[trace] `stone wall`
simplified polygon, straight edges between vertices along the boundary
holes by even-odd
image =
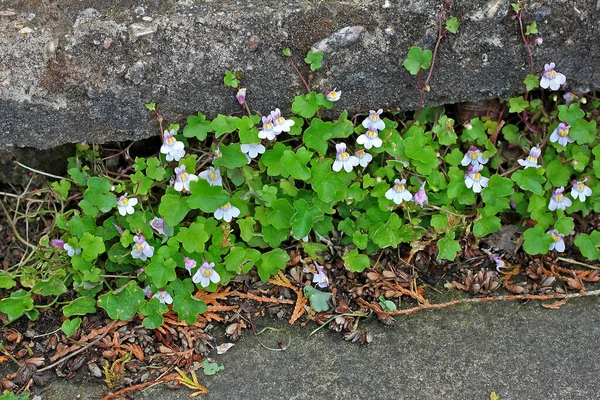
[[[401,65],[411,44],[433,49],[436,35],[436,15],[442,4],[442,0],[182,0],[178,1],[46,0],[26,1],[0,0],[0,151],[25,146],[45,149],[66,143],[138,139],[159,133],[143,104],[154,100],[168,122],[178,122],[199,111],[209,114],[241,112],[231,88],[224,87],[222,78],[227,69],[244,72],[243,85],[248,88],[248,100],[254,112],[267,113],[276,107],[288,112],[293,95],[304,93],[304,88],[280,50],[290,47],[299,66],[309,48],[324,50],[324,68],[316,72],[311,85],[318,91],[341,89],[344,95],[335,108],[359,110],[371,107],[398,106],[403,109],[415,109],[418,97],[414,79]],[[523,90],[522,80],[528,71],[528,58],[507,0],[456,0],[448,15],[457,17],[461,23],[458,34],[443,39],[426,102],[431,105],[509,96]],[[567,77],[567,87],[578,91],[600,87],[600,13],[593,0],[526,1],[526,22],[536,21],[544,44],[533,46],[535,66],[540,70],[552,60]]]

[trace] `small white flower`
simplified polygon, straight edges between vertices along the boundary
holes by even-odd
[[[215,262],[208,263],[205,259],[203,263],[191,279],[195,283],[199,283],[203,287],[209,286],[211,282],[216,283],[220,282],[220,277],[218,273],[214,270]]]
[[[166,161],[178,161],[185,155],[184,144],[183,142],[178,141],[174,138],[175,130],[168,131],[166,129],[163,134],[163,144],[161,147],[160,152],[166,155]]]
[[[359,161],[359,165],[364,168],[367,167],[368,163],[372,161],[373,157],[371,154],[367,153],[363,150],[356,150],[355,152],[355,156],[357,157]]]
[[[574,101],[579,99],[579,97],[575,94],[571,92],[566,92],[563,94],[563,98],[565,101],[566,105],[569,105]]]
[[[372,147],[378,148],[382,146],[382,139],[378,137],[378,130],[369,130],[357,138],[357,143],[363,145],[366,149],[370,149]]]
[[[324,93],[326,94],[326,98],[330,101],[335,102],[339,100],[342,93],[342,91],[337,91],[337,88],[334,88],[334,90]]]
[[[541,153],[541,149],[537,147],[532,147],[530,151],[529,156],[525,159],[520,159],[516,161],[520,164],[520,165],[525,167],[525,169],[532,167],[537,169],[541,167],[541,166],[537,164],[537,161]]]
[[[262,119],[263,125],[262,129],[258,132],[258,137],[262,139],[266,139],[270,141],[274,140],[275,138],[281,131],[275,131],[274,128],[273,119],[272,114],[268,116],[263,116]]]
[[[168,236],[166,232],[165,231],[165,226],[164,221],[162,218],[154,217],[149,223],[149,224],[155,231],[161,235]]]
[[[398,205],[405,201],[410,201],[413,196],[405,187],[406,180],[404,179],[400,180],[395,178],[394,184],[385,194],[386,198],[393,201],[394,203]]]
[[[572,201],[563,194],[564,190],[564,187],[560,187],[562,188],[555,189],[550,200],[549,207],[549,211],[554,211],[557,209],[565,210],[567,206],[568,207],[572,205]]]
[[[464,156],[460,164],[463,166],[473,165],[473,167],[477,167],[481,164],[486,164],[489,159],[483,157],[482,152],[472,145]]]
[[[153,296],[156,297],[161,303],[166,304],[172,304],[173,302],[172,296],[166,291],[164,290],[160,290]]]
[[[586,198],[592,195],[592,191],[590,187],[589,187],[584,183],[588,180],[586,179],[582,181],[577,181],[573,183],[572,189],[571,191],[571,195],[574,199],[578,199],[582,202],[585,202]]]
[[[144,261],[153,256],[154,251],[154,247],[149,245],[145,239],[143,235],[135,235],[134,238],[134,244],[131,253],[132,258],[137,259]]]
[[[259,143],[252,143],[250,144],[242,144],[241,147],[241,151],[245,154],[251,159],[257,158],[258,154],[263,154],[266,150],[265,146]]]
[[[553,239],[553,243],[550,246],[549,250],[555,250],[558,252],[564,252],[565,250],[564,235],[560,233],[557,230],[553,229],[546,232],[546,233],[551,235]]]
[[[185,257],[184,262],[186,270],[188,270],[189,274],[192,275],[192,269],[196,267],[197,262],[194,260],[187,257]]]
[[[323,288],[329,286],[329,279],[324,271],[324,268],[315,262],[315,265],[317,269],[317,273],[313,275],[313,279],[312,282],[317,284],[318,287]]]
[[[217,220],[221,220],[222,219],[227,222],[229,222],[234,218],[238,217],[240,214],[240,210],[236,207],[232,205],[228,202],[228,203],[224,205],[215,211],[214,216]]]
[[[558,145],[565,146],[569,143],[573,143],[575,141],[569,136],[570,126],[563,122],[561,122],[553,131],[550,137],[550,142],[558,142]]]
[[[555,91],[559,89],[561,85],[566,82],[566,77],[561,73],[554,71],[555,63],[553,62],[549,64],[546,64],[540,82],[540,86],[545,89],[549,88]]]
[[[488,186],[489,179],[481,175],[481,171],[483,167],[480,165],[477,167],[471,166],[465,175],[465,184],[467,188],[471,189],[476,193],[481,193],[482,189]]]
[[[186,169],[185,165],[181,165],[181,166],[175,169],[175,179],[174,186],[175,190],[180,191],[184,191],[190,192],[190,182],[199,180],[197,175],[185,173]]]
[[[151,298],[155,295],[154,294],[151,290],[151,286],[149,285],[143,289],[143,292],[146,298]]]
[[[271,112],[271,116],[274,124],[274,131],[278,134],[282,132],[289,132],[291,128],[296,123],[290,119],[286,119],[282,116],[279,108],[276,108],[276,110]]]
[[[362,123],[363,127],[369,130],[381,130],[385,129],[385,123],[381,120],[380,115],[384,112],[380,108],[378,111],[370,110],[370,114]]]
[[[232,343],[224,343],[215,347],[217,351],[217,355],[218,353],[220,355],[225,353],[226,352],[236,344]]]
[[[121,216],[124,216],[128,214],[133,214],[134,210],[133,206],[137,205],[138,201],[136,198],[127,199],[127,193],[126,193],[117,199],[117,203],[118,211]]]
[[[354,166],[358,166],[360,162],[358,157],[349,155],[349,154],[346,150],[346,146],[344,143],[336,144],[336,149],[337,153],[336,158],[332,166],[333,171],[338,172],[343,168],[347,172],[351,172]]]
[[[199,177],[204,179],[207,180],[210,186],[222,186],[222,178],[219,170],[214,168],[215,167],[210,167],[208,170],[204,171],[199,174]]]
[[[82,251],[81,247],[76,249],[67,243],[64,243],[63,248],[65,250],[67,250],[67,254],[71,257],[72,257],[76,254],[80,254]]]

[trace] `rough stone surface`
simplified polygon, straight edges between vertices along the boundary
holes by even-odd
[[[67,143],[137,139],[158,133],[143,104],[154,100],[168,122],[178,122],[199,111],[212,115],[241,111],[230,88],[224,88],[222,78],[226,69],[241,71],[252,109],[264,114],[278,106],[288,112],[292,98],[305,90],[280,50],[290,47],[299,66],[306,52],[313,47],[326,51],[324,68],[314,73],[313,88],[319,92],[338,87],[345,93],[336,107],[358,110],[373,107],[415,108],[418,97],[414,80],[401,65],[411,45],[434,48],[436,33],[436,15],[441,6],[441,0],[233,0],[180,1],[40,0],[34,2],[0,0],[0,150],[28,146],[44,149]],[[528,70],[528,58],[515,21],[511,20],[509,0],[456,1],[448,16],[456,16],[462,24],[457,35],[449,35],[442,42],[426,102],[432,105],[514,95],[523,89],[522,81]],[[536,21],[544,44],[534,47],[535,67],[541,71],[545,62],[556,61],[558,71],[566,73],[568,86],[577,90],[600,87],[600,13],[591,0],[540,0],[527,2],[526,21]]]
[[[525,304],[510,302],[467,305],[433,311],[426,311],[400,318],[394,327],[385,327],[377,323],[366,324],[373,330],[375,340],[368,347],[345,342],[336,334],[323,329],[313,336],[308,336],[314,325],[293,328],[291,345],[286,352],[273,352],[260,347],[251,335],[247,334],[227,353],[215,358],[226,367],[224,371],[208,378],[200,372],[199,379],[209,390],[208,399],[332,399],[371,399],[375,400],[422,399],[450,399],[473,400],[490,399],[490,392],[496,392],[501,400],[565,400],[586,400],[598,398],[598,379],[600,368],[597,358],[600,348],[600,303],[597,298],[573,299],[558,310],[543,309],[536,301]],[[87,378],[84,383],[56,381],[42,395],[42,400],[61,400],[69,398],[97,399],[103,390],[97,379]],[[159,386],[133,396],[141,400],[173,400],[187,398],[188,391],[175,391]],[[255,321],[258,329],[279,324],[271,321]],[[261,339],[270,346],[276,346],[277,335]]]

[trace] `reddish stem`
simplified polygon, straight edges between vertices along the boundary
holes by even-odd
[[[305,79],[293,61],[291,57],[289,57],[289,62],[296,72],[301,79],[306,88],[309,94],[310,92],[311,94],[310,86],[308,82]]]

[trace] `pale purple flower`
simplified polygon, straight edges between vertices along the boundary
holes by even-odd
[[[199,283],[203,287],[209,286],[211,282],[213,283],[217,283],[220,281],[220,277],[218,273],[214,270],[215,262],[208,263],[205,259],[203,263],[191,279],[195,283]]]
[[[338,172],[343,168],[347,172],[351,172],[354,166],[358,166],[360,162],[358,157],[349,155],[349,154],[346,150],[346,144],[340,143],[336,145],[336,149],[337,153],[336,158],[332,166],[333,171]]]
[[[267,116],[263,116],[262,119],[263,125],[262,129],[258,132],[258,137],[262,139],[266,139],[270,141],[275,139],[275,137],[282,131],[275,131],[274,128],[273,118],[272,115]]]
[[[240,210],[236,207],[232,205],[228,201],[228,203],[217,209],[214,214],[215,219],[219,220],[223,219],[226,222],[230,222],[234,218],[238,217],[240,214]]]
[[[571,196],[575,199],[579,199],[581,202],[585,202],[586,198],[592,195],[592,191],[590,187],[589,187],[584,183],[588,180],[586,179],[582,180],[584,181],[574,181],[573,184],[571,192]]]
[[[549,88],[555,91],[559,89],[561,85],[566,82],[566,77],[561,73],[554,71],[555,65],[554,61],[550,64],[546,64],[540,82],[540,86],[545,89]]]
[[[363,127],[369,130],[381,130],[385,129],[385,124],[383,120],[381,120],[380,116],[384,110],[380,109],[377,111],[371,110],[369,115],[362,123]]]
[[[405,187],[406,180],[404,179],[400,180],[395,178],[394,185],[387,192],[386,190],[385,196],[387,199],[392,200],[395,204],[399,205],[404,201],[410,201],[413,196]]]
[[[159,291],[153,296],[156,297],[161,303],[166,304],[171,304],[173,303],[173,299],[171,295],[166,291],[164,289]]]
[[[50,240],[50,245],[53,247],[58,247],[62,249],[64,249],[65,242],[63,240],[59,239],[54,239]]]
[[[143,292],[146,298],[151,298],[155,295],[154,294],[151,290],[151,286],[149,285],[148,285],[143,289]]]
[[[197,175],[191,174],[186,173],[186,169],[185,165],[181,165],[181,166],[175,169],[175,179],[174,186],[175,190],[180,191],[185,191],[190,192],[190,182],[199,180]]]
[[[572,205],[572,201],[563,194],[564,190],[564,186],[554,190],[549,204],[549,210],[554,211],[557,209],[565,210],[567,206],[568,207]]]
[[[557,230],[553,229],[546,232],[546,233],[551,235],[553,241],[550,246],[549,250],[555,250],[558,252],[564,252],[565,250],[564,235],[560,233]]]
[[[372,130],[368,130],[357,138],[357,143],[363,145],[366,149],[370,149],[372,147],[378,148],[382,146],[382,139],[378,135],[378,131],[374,129]]]
[[[537,147],[533,146],[530,150],[529,156],[525,159],[520,159],[516,161],[520,164],[520,165],[525,167],[525,169],[532,167],[537,169],[541,167],[537,163],[538,158],[541,154],[541,149]]]
[[[373,156],[363,150],[356,150],[355,152],[355,156],[357,157],[359,161],[359,165],[364,168],[367,167],[368,163],[373,160]]]
[[[243,105],[245,102],[245,98],[247,89],[245,88],[239,88],[237,92],[236,97],[240,105]]]
[[[321,288],[325,288],[329,286],[329,279],[324,270],[323,266],[321,266],[315,262],[315,265],[317,269],[317,273],[313,275],[313,279],[312,282],[317,284],[317,286]]]
[[[124,216],[128,214],[134,214],[134,208],[132,207],[138,204],[138,200],[135,198],[128,199],[127,197],[127,193],[126,193],[117,199],[117,203],[118,211],[121,216]]]
[[[550,142],[558,142],[558,145],[565,146],[569,143],[573,143],[575,141],[569,136],[570,126],[563,122],[561,122],[553,131],[550,137]]]
[[[461,164],[463,166],[473,165],[475,168],[481,164],[486,164],[489,159],[483,157],[481,151],[472,145],[462,159]]]
[[[253,143],[249,144],[242,144],[241,147],[241,151],[248,156],[249,159],[253,159],[257,157],[259,153],[260,154],[263,154],[266,150],[265,146],[259,143]]]
[[[149,222],[149,224],[155,231],[161,235],[167,236],[167,235],[165,231],[165,226],[163,218],[155,217]]]
[[[421,186],[417,192],[415,194],[412,199],[414,203],[422,208],[424,204],[428,204],[428,197],[426,193],[424,188],[427,182],[423,182]]]
[[[335,102],[339,100],[342,93],[342,91],[337,91],[337,88],[333,88],[335,89],[329,92],[325,92],[326,98],[330,101]]]
[[[207,180],[210,186],[222,186],[222,178],[219,169],[215,169],[214,167],[210,167],[208,170],[204,171],[199,174],[199,177],[204,179]]]
[[[569,105],[574,101],[578,99],[578,96],[575,94],[571,92],[566,92],[563,94],[563,98],[565,101],[566,105]]]
[[[467,188],[472,189],[476,193],[480,193],[484,188],[488,186],[489,179],[481,175],[482,166],[478,165],[477,167],[474,166],[470,167],[465,175],[465,184]]]
[[[543,43],[543,38],[539,36],[535,38],[534,42],[538,45],[542,45]]]
[[[131,253],[132,258],[137,259],[144,261],[153,256],[154,252],[154,247],[149,245],[142,234],[134,236],[134,243]]]
[[[282,132],[289,132],[291,128],[296,123],[290,119],[286,119],[282,116],[279,108],[276,108],[276,110],[271,112],[272,119],[274,124],[273,130],[278,134]]]
[[[197,263],[196,261],[187,257],[186,256],[184,260],[185,268],[189,273],[191,276],[192,274],[192,269],[196,267]]]
[[[178,141],[174,138],[175,130],[171,130],[169,131],[165,130],[163,134],[163,143],[160,150],[161,153],[166,155],[166,161],[178,161],[185,155],[184,144],[183,142]]]
[[[74,248],[70,245],[68,243],[64,243],[63,245],[63,249],[67,251],[67,254],[71,257],[82,252],[82,249],[80,248]]]
[[[498,254],[494,254],[491,256],[492,260],[496,263],[496,269],[499,273],[501,269],[505,269],[510,268],[502,259],[501,256],[497,255]]]

